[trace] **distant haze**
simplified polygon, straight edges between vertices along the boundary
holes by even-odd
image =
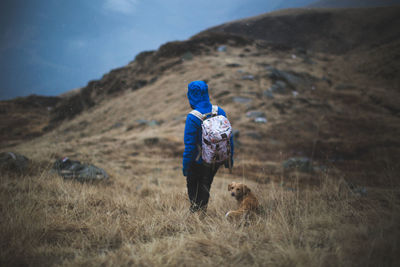
[[[34,1],[12,0],[1,0],[0,5],[0,100],[33,94],[48,95],[58,95],[69,90],[84,86],[91,80],[98,79],[112,69],[123,66],[134,59],[135,55],[143,51],[156,49],[165,42],[176,40],[183,40],[207,28],[236,19],[252,16],[282,8],[297,7],[310,5],[315,0],[250,0],[246,1],[236,0],[206,0],[202,1],[156,0],[87,0],[79,1],[57,0],[38,0]],[[319,1],[331,3],[333,1]]]

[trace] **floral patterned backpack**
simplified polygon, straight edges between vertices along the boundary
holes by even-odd
[[[230,167],[231,160],[230,159],[231,155],[231,151],[230,140],[232,133],[232,128],[230,123],[228,119],[222,115],[218,115],[218,106],[214,105],[213,104],[211,113],[202,114],[196,110],[192,110],[190,113],[198,118],[202,121],[202,137],[201,154],[203,161],[204,165],[213,165],[217,163],[223,163],[227,161]]]

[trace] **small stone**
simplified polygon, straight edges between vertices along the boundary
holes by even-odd
[[[152,127],[161,125],[162,121],[152,120],[150,121],[142,119],[138,119],[140,120],[136,120],[136,123],[140,126],[148,126]]]
[[[235,63],[229,63],[231,64],[227,64],[226,66],[232,68],[236,67],[240,67],[242,65]]]
[[[254,119],[254,122],[259,123],[267,123],[267,119],[264,117],[258,117]]]
[[[255,77],[252,75],[243,75],[242,78],[242,80],[254,80]]]
[[[287,82],[291,87],[295,88],[298,84],[303,83],[303,79],[300,77],[296,75],[285,71],[279,70],[270,66],[266,67],[266,70],[270,72],[269,77],[274,80],[279,80]]]
[[[265,117],[265,113],[261,111],[248,111],[246,114],[246,116],[250,118]]]
[[[160,124],[161,123],[155,120],[152,120],[147,123],[148,125],[148,126],[154,127],[152,126],[159,126]]]
[[[111,126],[111,129],[115,129],[119,128],[123,126],[123,123],[119,122],[115,123],[115,124]]]
[[[274,96],[271,90],[269,88],[267,91],[266,89],[263,93],[263,95],[269,99],[274,99]]]
[[[252,101],[252,99],[244,97],[233,97],[233,101],[236,103],[245,104],[251,103]]]
[[[276,81],[269,89],[271,92],[279,94],[285,94],[287,93],[286,86],[287,88],[287,84],[285,82],[281,81]]]
[[[141,126],[146,125],[147,124],[147,120],[141,119],[137,120],[136,119],[136,123]]]
[[[227,47],[224,45],[222,45],[218,47],[217,50],[219,52],[226,52],[227,51]]]

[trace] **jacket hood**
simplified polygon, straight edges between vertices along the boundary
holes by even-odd
[[[206,108],[211,107],[211,104],[209,98],[208,89],[208,85],[203,81],[192,81],[188,86],[188,90],[187,95],[190,105],[193,109],[202,108]]]

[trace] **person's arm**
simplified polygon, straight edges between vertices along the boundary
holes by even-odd
[[[191,114],[188,114],[186,121],[184,135],[184,141],[185,147],[183,155],[183,175],[187,177],[188,170],[191,162],[195,161],[198,152],[197,143],[196,144],[198,137],[199,131],[198,126],[195,122],[195,120],[199,120],[196,117]]]

